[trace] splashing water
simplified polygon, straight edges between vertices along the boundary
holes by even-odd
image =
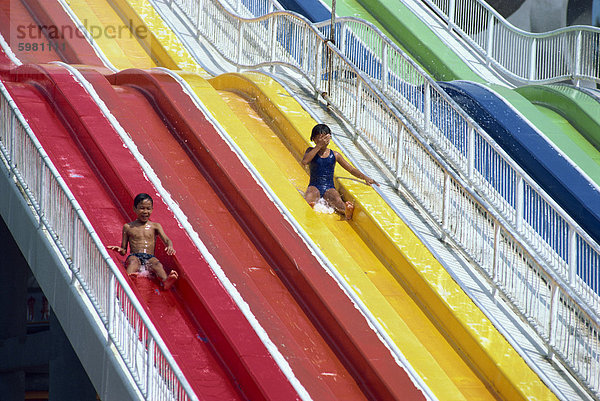
[[[327,214],[331,214],[335,213],[335,210],[322,198],[320,198],[318,202],[315,205],[313,209],[317,212]]]
[[[152,272],[144,265],[142,265],[138,273],[138,277],[142,277],[151,278],[152,276]]]

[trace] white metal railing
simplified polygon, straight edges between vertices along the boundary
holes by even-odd
[[[590,81],[600,83],[600,28],[589,26],[579,26],[567,27],[544,33],[531,33],[515,27],[511,24],[483,0],[423,0],[448,26],[448,30],[453,30],[468,43],[475,52],[512,82],[519,84],[550,83],[572,80],[577,84],[582,81]],[[223,0],[235,14],[247,18],[258,17],[273,11],[285,10],[276,0]],[[354,20],[354,24],[373,25],[363,19],[350,17],[335,18],[343,27],[344,21]],[[320,26],[328,23],[323,21]]]
[[[456,32],[482,57],[508,78],[521,84],[558,82],[572,79],[576,84],[582,81],[590,81],[600,83],[600,28],[589,26],[577,26],[567,27],[544,33],[532,33],[516,28],[505,19],[483,0],[422,0],[448,25],[448,29]]]
[[[91,303],[107,334],[109,341],[113,344],[142,396],[148,400],[198,400],[196,396],[141,305],[107,252],[81,208],[36,138],[30,127],[10,96],[4,85],[0,81],[0,151],[2,168],[7,168],[26,199],[31,206],[38,221],[60,251],[61,256],[69,267],[72,275],[72,285],[80,285]]]
[[[318,94],[323,93],[332,107],[355,127],[360,140],[384,162],[390,175],[394,176],[402,187],[411,194],[450,237],[478,264],[530,322],[549,347],[549,353],[558,355],[578,378],[595,394],[600,391],[600,355],[597,344],[600,326],[595,307],[586,304],[598,305],[597,294],[579,278],[577,269],[585,267],[585,274],[597,276],[599,249],[557,205],[506,156],[498,146],[468,117],[452,120],[463,113],[431,79],[421,73],[410,61],[399,58],[388,62],[388,76],[399,87],[407,87],[406,108],[419,123],[419,133],[378,88],[303,17],[287,12],[277,12],[254,19],[240,19],[215,0],[170,0],[169,5],[176,14],[183,15],[189,30],[212,44],[223,57],[241,69],[280,64],[300,72],[311,84]],[[536,225],[544,213],[552,213],[552,220],[544,221],[542,235],[536,229]],[[438,150],[452,163],[452,168],[437,155]],[[523,237],[534,240],[535,247],[523,242]],[[558,250],[553,250],[548,242],[561,244]],[[548,269],[548,261],[561,268]],[[379,60],[390,60],[389,52]],[[457,167],[465,172],[457,175]],[[479,195],[469,188],[477,188]]]

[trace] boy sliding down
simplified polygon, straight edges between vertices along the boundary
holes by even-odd
[[[126,260],[126,270],[129,275],[137,275],[143,265],[145,266],[156,274],[160,279],[165,290],[169,290],[178,278],[177,272],[173,270],[167,275],[162,264],[154,255],[157,234],[166,245],[165,251],[169,255],[175,254],[171,241],[164,232],[162,226],[158,223],[149,221],[153,208],[153,200],[148,194],[140,193],[134,198],[134,210],[137,216],[135,221],[127,223],[123,226],[121,246],[108,246],[107,248],[117,252],[124,256],[127,252],[127,246],[129,245],[131,253]]]

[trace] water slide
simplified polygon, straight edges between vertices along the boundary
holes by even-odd
[[[271,338],[284,352],[285,358],[310,396],[316,399],[396,399],[402,396],[411,399],[422,399],[422,395],[341,289],[327,274],[232,152],[178,84],[168,74],[131,69],[114,74],[92,67],[80,67],[78,74],[85,78],[116,118],[185,213],[187,219],[226,271]],[[238,325],[231,302],[215,299],[224,309],[203,311],[199,296],[211,297],[212,290],[199,285],[209,280],[194,268],[177,268],[182,276],[177,285],[177,295],[166,300],[155,298],[156,287],[149,286],[147,280],[138,278],[135,285],[141,297],[158,309],[152,316],[171,330],[164,335],[177,340],[168,342],[174,352],[186,365],[184,372],[196,388],[216,381],[194,375],[194,370],[213,372],[194,348],[195,343],[209,348],[215,341],[219,358],[241,388],[242,396],[251,399],[295,399],[297,395],[280,371],[271,372],[272,356],[260,354],[255,334],[251,335],[242,330],[247,323],[241,324],[235,338],[248,336],[247,346],[257,348],[255,353],[227,349],[226,341],[193,324],[196,320],[203,324],[205,314],[211,312],[220,324]],[[114,180],[126,181],[132,187],[118,204],[122,213],[130,209],[131,199],[139,189],[139,182],[145,182],[144,172],[134,175],[123,164],[123,159],[113,155],[113,148],[128,154],[119,135],[109,135],[110,126],[93,121],[83,112],[74,113],[90,125],[87,133],[76,133],[76,138],[88,138],[81,147],[94,152],[81,158],[90,160],[92,173],[97,164],[106,167],[108,178],[101,175],[98,179],[107,187],[120,193],[112,181],[115,169],[119,170]],[[121,221],[103,225],[105,244],[119,242],[119,226],[132,217],[121,216]],[[54,109],[56,114],[81,104],[79,97],[65,90],[66,96]],[[162,224],[179,248],[193,248],[195,244],[172,235],[176,223],[168,225]],[[178,304],[191,315],[187,322],[181,314],[169,314],[159,306]],[[229,399],[226,390],[209,390],[197,392],[207,399]],[[56,156],[69,174],[68,160],[73,149],[57,143],[57,152],[64,148],[67,152]],[[136,54],[137,60],[147,64],[151,59],[127,50],[123,54]],[[78,192],[84,199],[97,192],[94,190]],[[68,124],[78,126],[84,123],[75,118]],[[73,80],[66,71],[61,70],[63,76]],[[51,137],[43,146],[53,146]],[[158,212],[156,219],[162,222],[163,215]],[[129,155],[129,164],[138,162]],[[236,125],[232,118],[225,124]],[[192,345],[188,354],[185,343]],[[102,214],[95,213],[102,223]],[[266,382],[274,384],[260,388]]]
[[[345,193],[360,205],[352,225],[341,221],[334,215],[317,215],[307,206],[300,193],[308,180],[297,159],[308,145],[306,134],[315,122],[273,80],[260,74],[227,74],[208,80],[213,87],[219,89],[220,98],[236,106],[224,112],[221,103],[211,104],[217,100],[214,90],[206,87],[206,81],[197,75],[181,74],[187,83],[189,92],[196,94],[219,120],[231,109],[243,123],[244,129],[228,130],[231,137],[269,184],[289,210],[352,288],[359,289],[360,298],[375,315],[376,319],[385,323],[386,332],[437,396],[442,399],[485,399],[500,396],[513,399],[526,398],[531,391],[540,399],[555,398],[503,338],[447,274],[431,254],[423,255],[423,246],[372,189],[340,177],[339,184],[346,189]],[[434,318],[419,305],[426,300],[429,308],[436,302]],[[459,349],[470,349],[467,363],[452,343],[460,344]],[[445,296],[435,291],[455,293],[450,305],[445,303]],[[464,321],[453,327],[453,322],[470,317],[478,321],[473,325]],[[168,35],[165,48],[174,43],[174,38]],[[166,32],[167,28],[155,26],[153,32]],[[144,9],[140,14],[148,15],[150,10]],[[419,295],[416,300],[411,297],[416,291]],[[466,327],[478,327],[473,332]],[[372,210],[385,211],[372,214]],[[528,384],[521,385],[525,377]]]
[[[584,136],[584,140],[588,142],[593,147],[600,150],[600,97],[597,90],[589,88],[578,88],[571,85],[563,84],[551,84],[547,85],[528,85],[517,88],[514,90],[527,98],[530,102],[539,107],[542,112],[546,113],[553,112],[558,114],[570,122],[580,135]],[[585,149],[586,145],[577,139],[577,137],[573,137],[573,140],[581,142],[580,148]],[[558,138],[552,138],[552,142],[557,142]],[[562,146],[558,146],[562,150],[566,149]]]

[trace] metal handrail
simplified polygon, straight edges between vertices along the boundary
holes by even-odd
[[[522,30],[514,26],[483,0],[421,0],[426,4],[447,24],[449,31],[454,31],[469,44],[471,48],[506,77],[520,84],[549,83],[571,80],[578,85],[583,81],[600,82],[600,28],[589,26],[571,26],[544,33],[533,33]]]
[[[127,369],[140,394],[147,400],[198,400],[162,339],[120,271],[112,260],[82,209],[46,153],[2,82],[0,82],[0,112],[2,116],[0,136],[0,145],[3,158],[2,166],[9,170],[27,201],[31,205],[39,224],[45,229],[60,252],[60,256],[69,267],[73,279],[71,285],[78,283],[92,305],[107,335]]]
[[[458,127],[467,134],[460,137],[453,124],[439,119],[443,116],[455,116],[454,104],[445,99],[445,93],[421,75],[414,73],[415,82],[407,80],[407,75],[395,72],[383,76],[401,77],[399,84],[405,84],[412,99],[403,110],[412,108],[423,115],[420,124],[411,124],[363,72],[359,70],[308,21],[295,13],[276,12],[254,19],[240,18],[216,1],[171,0],[168,4],[197,37],[210,43],[224,59],[241,68],[278,65],[286,66],[302,74],[318,94],[325,93],[330,106],[354,126],[359,140],[386,165],[387,174],[395,177],[399,185],[413,196],[447,235],[451,238],[479,265],[528,320],[548,346],[550,355],[556,354],[580,381],[595,393],[599,392],[600,380],[597,374],[600,370],[597,334],[600,329],[599,320],[593,307],[589,307],[570,285],[577,286],[578,278],[573,276],[577,251],[589,259],[589,248],[599,256],[598,247],[593,243],[582,245],[588,237],[575,226],[567,215],[563,216],[550,198],[501,151],[477,125],[466,118]],[[523,242],[523,237],[531,241],[540,236],[530,222],[548,212],[555,213],[567,222],[569,236],[567,250],[572,263],[565,271],[548,269],[547,258],[541,258],[539,248],[547,247],[547,240],[535,248]],[[509,192],[487,176],[493,167],[514,184]],[[443,115],[431,111],[436,101],[448,106]],[[543,209],[533,207],[524,200],[532,198],[532,204],[543,202]],[[570,326],[574,323],[586,330],[576,330]],[[598,295],[594,291],[590,298],[595,302]],[[564,256],[553,251],[555,259]],[[326,93],[330,79],[332,91]],[[439,159],[438,153],[444,154],[444,159]],[[476,187],[481,196],[471,189]]]

